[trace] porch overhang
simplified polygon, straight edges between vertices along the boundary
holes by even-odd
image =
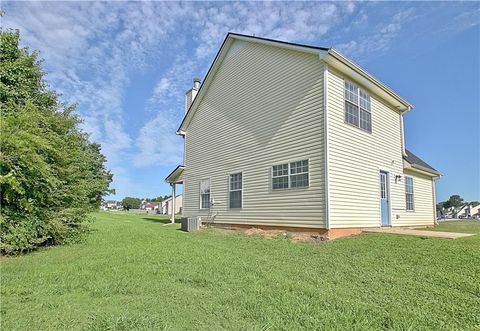
[[[441,173],[435,170],[413,163],[411,163],[405,160],[403,160],[403,166],[404,170],[409,170],[415,172],[432,177],[441,177],[442,175]]]
[[[183,175],[185,167],[182,165],[178,165],[165,179],[165,181],[170,184],[183,184]]]

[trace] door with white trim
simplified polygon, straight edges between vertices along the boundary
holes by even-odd
[[[381,225],[384,226],[389,226],[390,224],[390,202],[388,176],[389,178],[388,172],[382,171],[380,171],[380,196],[381,218]]]

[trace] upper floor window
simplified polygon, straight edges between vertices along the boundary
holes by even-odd
[[[309,187],[309,160],[304,160],[272,166],[272,189],[283,189],[290,188]]]
[[[237,174],[232,174],[230,175],[229,186],[229,208],[242,208],[242,192],[243,186],[242,182],[243,178],[242,177],[242,173],[235,173]]]
[[[406,210],[409,211],[413,211],[414,209],[414,195],[413,182],[413,178],[409,176],[405,176],[405,183],[406,203]]]
[[[200,180],[200,209],[209,209],[210,207],[210,179]]]
[[[345,122],[346,122],[364,130],[371,132],[372,130],[371,117],[371,108],[370,95],[356,85],[346,80],[345,81]]]

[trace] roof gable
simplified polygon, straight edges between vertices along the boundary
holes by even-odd
[[[327,48],[293,43],[233,33],[228,33],[215,57],[195,98],[186,113],[177,131],[177,134],[184,135],[194,115],[197,108],[207,91],[209,86],[227,53],[235,40],[239,40],[295,50],[318,55],[320,59],[324,60],[328,64],[343,72],[346,72],[348,76],[352,76],[357,80],[361,81],[373,91],[383,96],[388,101],[395,104],[401,111],[409,111],[413,106],[394,92],[394,91],[371,75],[366,71],[348,59],[332,48]]]

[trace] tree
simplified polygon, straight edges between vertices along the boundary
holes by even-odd
[[[141,199],[132,197],[125,197],[122,201],[122,205],[125,209],[129,210],[130,209],[139,209],[142,201]]]
[[[453,207],[456,208],[462,206],[464,203],[464,199],[462,198],[458,195],[452,195],[446,203],[446,205],[449,206],[445,208]]]
[[[436,204],[436,207],[437,211],[443,211],[441,210],[445,209],[445,203],[447,202],[440,202]]]
[[[102,196],[113,191],[108,188],[113,176],[105,167],[106,159],[101,153],[99,145],[89,141],[89,136],[79,128],[81,120],[75,113],[75,106],[59,102],[57,94],[46,85],[41,65],[36,53],[19,47],[19,32],[0,30],[0,77],[1,137],[0,182],[2,189],[0,200],[2,211],[0,219],[0,252],[10,254],[28,251],[42,245],[61,244],[77,237],[85,228],[83,224],[88,218],[88,214],[99,207]]]

